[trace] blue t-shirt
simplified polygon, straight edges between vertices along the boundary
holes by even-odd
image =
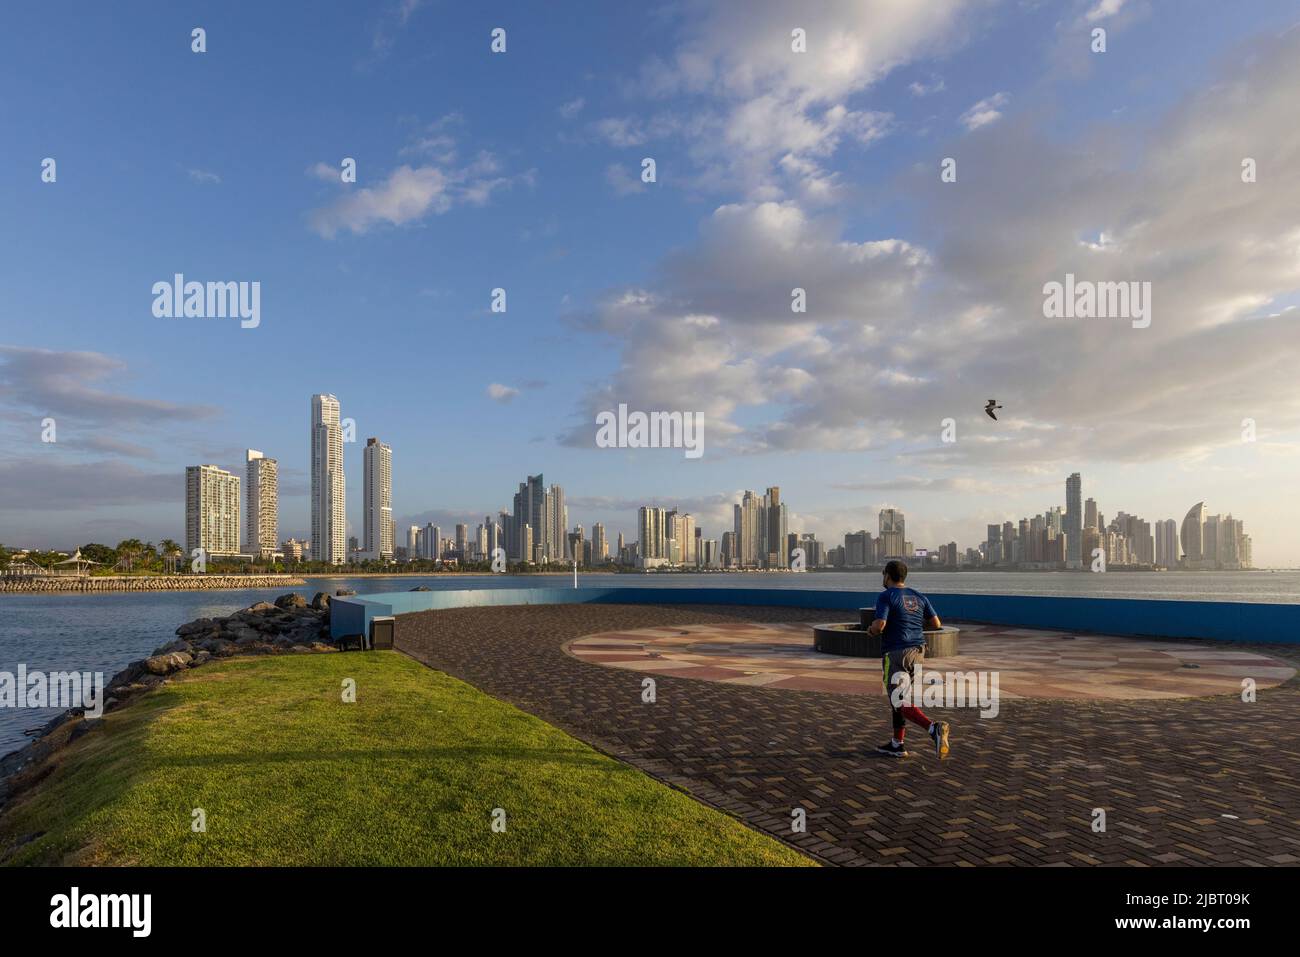
[[[923,622],[937,615],[928,598],[909,587],[887,588],[881,592],[876,601],[874,612],[875,618],[885,620],[886,624],[882,636],[882,653],[911,647],[924,646]]]

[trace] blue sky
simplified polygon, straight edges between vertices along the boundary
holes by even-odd
[[[1300,44],[1292,3],[998,2],[755,4],[458,4],[410,1],[385,5],[227,4],[27,7],[10,11],[3,39],[0,174],[0,541],[17,545],[183,536],[183,466],[208,461],[235,469],[252,446],[282,463],[282,535],[305,535],[309,395],[332,391],[357,424],[359,444],[348,449],[349,523],[360,526],[360,447],[373,434],[394,447],[394,502],[398,523],[474,521],[505,506],[524,475],[541,471],[570,495],[570,521],[633,533],[637,503],[682,504],[717,538],[741,489],[781,485],[799,526],[831,538],[874,523],[880,506],[902,507],[916,545],[979,544],[985,525],[1063,505],[1064,475],[1078,470],[1103,511],[1179,518],[1197,500],[1246,520],[1258,563],[1300,564],[1300,515],[1290,493],[1300,461],[1300,404],[1294,394],[1300,149],[1292,103]],[[1150,330],[1104,320],[1052,328],[1037,310],[1042,284],[1065,274],[1154,282],[1157,312]],[[593,449],[594,413],[616,405],[703,413],[707,453],[696,462],[672,450]],[[262,324],[153,317],[151,285],[179,271],[189,279],[260,281]],[[1238,156],[1259,156],[1259,183],[1239,183]],[[356,185],[325,174],[346,156],[357,160]],[[790,316],[789,288],[808,289],[810,314]],[[958,183],[939,184],[938,161],[957,158]],[[956,445],[938,442],[943,417],[958,421]],[[40,420],[57,419],[59,442],[40,443]],[[1006,406],[996,425],[980,411],[990,395]],[[658,183],[637,180],[644,156],[656,159]],[[488,311],[492,288],[507,289],[507,313]],[[42,158],[57,159],[57,183],[40,182]],[[1093,28],[1107,29],[1106,53],[1088,51]],[[788,49],[794,27],[807,30],[808,53]],[[489,52],[492,28],[507,30],[506,53]],[[190,51],[193,27],[207,30],[207,53]],[[1239,441],[1245,417],[1257,420],[1257,442]]]

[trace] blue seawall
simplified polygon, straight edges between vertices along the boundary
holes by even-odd
[[[932,597],[940,617],[1005,625],[1134,636],[1291,644],[1300,644],[1300,604],[1280,604],[961,594],[937,594]],[[367,634],[373,617],[461,607],[580,603],[757,605],[854,610],[874,599],[874,594],[792,589],[596,587],[595,588],[488,589],[382,593],[335,598],[331,603],[331,636]]]

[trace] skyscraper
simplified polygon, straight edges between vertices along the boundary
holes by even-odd
[[[345,482],[343,462],[343,440],[338,399],[330,394],[316,394],[311,399],[311,535],[312,557],[316,561],[340,564],[346,560],[346,523]]]
[[[191,556],[195,549],[203,548],[208,557],[239,554],[239,501],[240,481],[239,477],[213,464],[186,467],[186,550]]]
[[[505,531],[506,547],[518,561],[563,561],[568,551],[566,531],[567,515],[563,489],[556,484],[546,489],[542,475],[538,474],[521,483],[513,501],[513,511]],[[531,547],[525,546],[523,531],[525,525],[531,526]]]
[[[604,525],[598,522],[593,524],[591,541],[592,545],[592,564],[605,564],[609,558],[608,544]]]
[[[1173,518],[1156,522],[1155,531],[1155,564],[1167,568],[1177,568],[1179,554],[1178,543],[1178,528],[1177,523]]]
[[[880,559],[905,557],[905,515],[899,510],[892,507],[880,510],[878,522]]]
[[[735,553],[732,557],[740,567],[758,567],[761,558],[765,558],[763,550],[763,542],[766,537],[762,500],[754,492],[746,490],[743,495],[742,502],[733,507],[733,546]]]
[[[1067,557],[1066,562],[1068,568],[1082,568],[1082,533],[1083,521],[1081,485],[1081,475],[1077,472],[1071,474],[1066,481],[1066,501],[1065,526]]]
[[[638,536],[639,554],[642,559],[665,559],[666,527],[666,510],[660,507],[643,506],[638,509]]]
[[[366,557],[375,560],[387,560],[393,558],[394,546],[392,534],[392,487],[391,448],[372,436],[367,442],[364,452],[363,485],[363,531],[362,548]],[[410,552],[408,542],[408,558],[417,557]]]
[[[766,491],[765,502],[767,527],[766,542],[767,553],[764,557],[769,567],[784,568],[789,567],[789,555],[786,546],[787,531],[786,524],[786,512],[781,500],[780,487],[769,487]]]
[[[1184,566],[1191,569],[1203,568],[1204,559],[1204,526],[1206,515],[1205,502],[1199,502],[1190,509],[1183,520],[1181,528],[1181,542]]]
[[[246,454],[246,466],[245,489],[246,509],[245,526],[248,553],[258,557],[267,557],[277,551],[278,533],[278,465],[275,459],[266,458],[259,450],[247,449]]]

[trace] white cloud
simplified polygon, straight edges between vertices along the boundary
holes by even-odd
[[[1266,419],[1277,437],[1300,429],[1300,393],[1282,388],[1300,362],[1299,311],[1281,307],[1300,290],[1300,180],[1272,172],[1300,168],[1300,140],[1295,136],[1290,91],[1300,85],[1300,31],[1259,40],[1230,75],[1215,79],[1136,140],[1130,125],[1102,120],[1069,140],[1033,130],[1028,115],[1007,121],[996,136],[963,141],[963,167],[981,170],[979,188],[934,189],[930,168],[896,185],[900,200],[913,202],[915,239],[848,235],[837,221],[793,200],[723,204],[702,223],[697,241],[664,257],[646,282],[612,290],[582,322],[620,345],[623,359],[612,376],[585,396],[566,442],[586,444],[593,410],[615,407],[687,409],[704,412],[722,453],[786,449],[877,450],[933,490],[969,469],[1056,469],[1063,464],[1192,460],[1239,444],[1242,417]],[[1134,330],[1128,322],[1043,319],[1043,284],[1069,272],[1083,279],[1152,282],[1154,310],[1151,328]],[[1261,162],[1259,183],[1240,182],[1241,158],[1247,150]],[[808,313],[790,313],[791,287],[807,289]],[[940,421],[956,418],[959,442],[939,443]],[[989,394],[1004,406],[997,423],[982,414]]]
[[[491,383],[487,388],[487,395],[494,400],[500,402],[508,402],[520,394],[520,390],[515,388],[498,383]]]
[[[946,90],[945,81],[940,76],[932,76],[929,82],[917,81],[912,82],[908,87],[909,91],[913,96],[920,97],[928,96]]]
[[[1002,114],[1001,110],[1009,103],[1010,97],[1007,92],[999,92],[976,103],[960,116],[959,121],[968,131],[972,131],[996,121],[1001,118]]]
[[[572,119],[582,111],[585,106],[586,102],[583,97],[578,97],[561,105],[558,110],[559,114],[565,119]]]
[[[606,182],[617,195],[624,196],[644,192],[647,185],[641,180],[639,173],[639,167],[633,168],[625,163],[614,163],[607,166],[605,172]]]
[[[191,180],[200,184],[219,184],[223,181],[218,174],[198,168],[192,168],[187,170],[188,175]]]
[[[755,0],[739,5],[690,0],[682,5],[681,42],[669,59],[648,59],[628,92],[653,96],[687,94],[700,104],[690,115],[659,123],[659,130],[627,117],[608,118],[595,125],[597,135],[618,148],[638,146],[666,134],[687,140],[688,155],[698,170],[693,185],[712,191],[737,191],[750,200],[779,200],[794,195],[819,206],[840,198],[840,185],[824,166],[843,143],[868,144],[889,132],[892,118],[850,102],[898,66],[946,50],[964,38],[965,12],[985,5],[979,0],[929,0],[923,4],[893,0],[829,0],[800,10],[792,21],[789,5],[779,0]],[[792,53],[790,32],[794,24],[806,30],[807,53]]]
[[[1095,22],[1117,14],[1125,4],[1126,0],[1099,0],[1085,15],[1085,21],[1090,22]]]

